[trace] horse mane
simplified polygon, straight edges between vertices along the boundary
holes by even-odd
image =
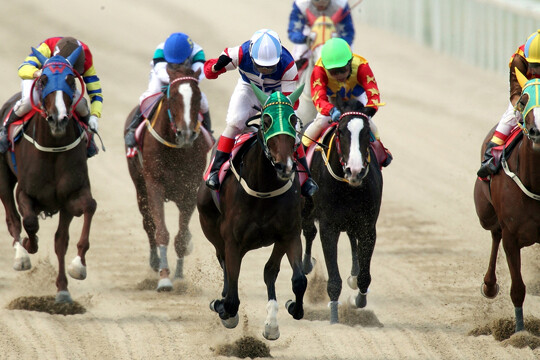
[[[198,78],[197,72],[200,74],[200,70],[196,72],[192,70],[191,66],[185,63],[178,64],[168,63],[167,66],[167,72],[168,72],[171,79],[182,76],[193,77]]]

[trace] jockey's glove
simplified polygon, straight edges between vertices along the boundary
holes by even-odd
[[[89,118],[88,122],[88,126],[90,130],[97,133],[98,129],[98,119],[96,115],[91,115]]]
[[[338,122],[341,116],[341,112],[336,108],[338,107],[333,107],[329,112],[333,123],[334,122]]]
[[[232,59],[226,55],[222,54],[218,59],[216,63],[213,68],[213,69],[215,72],[219,72],[221,70],[226,66],[232,61]]]

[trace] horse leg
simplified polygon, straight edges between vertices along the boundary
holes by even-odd
[[[150,251],[149,256],[149,263],[151,268],[156,272],[159,270],[160,261],[158,255],[156,241],[155,237],[156,227],[152,218],[150,215],[148,203],[148,197],[145,184],[143,179],[136,181],[137,202],[139,210],[143,218],[143,227],[147,235],[149,242]]]
[[[179,228],[174,243],[177,256],[177,264],[174,277],[176,279],[183,279],[183,271],[184,257],[190,254],[193,250],[192,235],[189,229],[189,222],[195,208],[195,203],[192,202],[193,205],[188,206],[184,203],[189,199],[185,199],[183,205],[180,201],[176,203],[179,211]]]
[[[358,238],[350,231],[346,231],[349,238],[351,249],[352,262],[350,275],[347,280],[347,283],[351,289],[355,290],[358,289],[357,280],[359,272],[360,272],[358,258]]]
[[[321,239],[328,275],[327,290],[330,300],[330,324],[339,323],[338,314],[338,302],[342,289],[342,280],[339,272],[337,251],[340,232],[327,224],[320,222],[321,232]]]
[[[38,248],[38,238],[37,233],[39,229],[39,223],[37,215],[34,209],[34,203],[32,199],[23,192],[18,189],[17,192],[17,201],[21,215],[22,215],[24,228],[28,236],[24,238],[21,244],[28,253],[33,254],[37,252]]]
[[[10,185],[8,186],[0,186],[0,198],[4,206],[7,227],[9,232],[13,238],[13,241],[12,245],[15,250],[15,257],[13,265],[13,269],[18,271],[29,270],[31,267],[31,262],[27,251],[22,247],[20,235],[21,235],[22,228],[20,216],[17,210],[13,193],[15,182],[10,181],[8,174],[1,173],[0,180],[0,184]]]
[[[77,244],[77,250],[78,248],[77,256],[72,261],[68,267],[68,273],[73,279],[83,280],[87,277],[86,264],[86,260],[85,256],[90,246],[89,241],[89,236],[92,219],[97,207],[97,203],[92,197],[90,191],[88,190],[76,200],[68,203],[66,206],[71,215],[78,216],[83,215],[83,226],[79,240]]]
[[[265,327],[262,335],[268,340],[275,340],[279,338],[280,334],[277,319],[278,306],[275,288],[275,284],[280,268],[280,263],[286,250],[278,243],[276,243],[273,248],[271,255],[264,268],[264,279],[267,289],[268,302],[266,306],[267,316],[265,322]]]
[[[515,332],[518,332],[524,330],[524,323],[522,306],[525,298],[526,288],[521,275],[521,262],[520,249],[517,238],[503,235],[503,244],[511,277],[511,286],[510,295],[515,308],[516,325]]]
[[[293,272],[292,279],[292,289],[295,296],[295,301],[289,300],[286,303],[286,308],[291,316],[292,315],[294,319],[298,320],[302,319],[304,315],[303,300],[307,286],[307,279],[302,269],[302,246],[301,239],[299,236],[298,241],[294,238],[287,241],[288,247],[287,245],[286,251],[287,257]],[[281,259],[277,264],[279,272],[279,266]]]
[[[358,234],[358,250],[359,272],[357,284],[359,292],[356,298],[355,303],[358,308],[364,308],[367,304],[367,298],[368,288],[371,282],[370,267],[372,257],[376,241],[376,230],[375,225],[370,229],[366,230],[368,234]]]
[[[155,234],[156,244],[159,251],[159,279],[157,289],[158,292],[165,291],[171,291],[173,287],[172,283],[169,277],[170,273],[167,257],[167,252],[169,241],[169,233],[166,227],[164,216],[164,198],[160,190],[156,190],[157,186],[151,187],[147,187],[148,193],[148,203],[149,213],[155,225],[156,229]]]
[[[56,280],[57,292],[55,302],[58,303],[72,303],[73,301],[67,288],[68,282],[65,272],[65,255],[68,247],[69,239],[69,227],[73,217],[71,214],[64,209],[63,208],[60,212],[59,224],[55,236],[55,251],[58,261],[58,275]]]
[[[481,287],[481,292],[484,297],[491,299],[495,298],[498,294],[499,290],[499,287],[497,283],[496,272],[496,268],[497,256],[500,243],[502,237],[501,230],[497,229],[491,231],[492,241],[491,251],[490,255],[488,268],[486,273],[484,277],[484,281]]]
[[[316,263],[316,259],[311,256],[312,250],[312,245],[317,233],[317,229],[314,223],[313,219],[307,221],[303,221],[302,225],[303,229],[303,233],[305,238],[305,245],[306,245],[304,254],[303,259],[303,270],[305,274],[309,274],[313,269]]]
[[[220,300],[215,300],[210,303],[210,309],[218,313],[223,325],[227,328],[235,328],[239,321],[238,311],[240,302],[238,295],[238,281],[242,257],[239,251],[235,245],[232,245],[233,239],[226,240],[228,245],[225,249],[224,266],[223,266],[225,274],[224,287],[225,297]]]

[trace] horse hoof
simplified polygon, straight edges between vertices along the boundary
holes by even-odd
[[[26,237],[24,238],[22,242],[22,246],[29,252],[27,253],[33,254],[37,253],[38,249],[38,237],[39,236],[35,235],[35,242],[30,242],[30,239]]]
[[[285,305],[285,307],[290,315],[293,316],[294,319],[298,320],[302,319],[304,315],[304,311],[302,305],[297,306],[296,302],[292,300],[288,300]]]
[[[332,301],[329,303],[330,311],[330,324],[335,324],[339,323],[338,307],[339,303],[338,301]]]
[[[58,291],[56,295],[55,302],[56,303],[58,304],[73,303],[73,301],[70,295],[69,291],[65,290],[61,291]]]
[[[163,278],[158,281],[157,291],[160,292],[166,291],[170,291],[174,288],[173,287],[171,280],[168,278]]]
[[[15,250],[15,257],[13,267],[14,270],[19,271],[23,271],[31,269],[31,263],[30,258],[26,249],[18,242],[16,242],[14,246]]]
[[[488,286],[484,283],[482,283],[481,286],[480,290],[482,295],[486,298],[491,299],[493,299],[498,295],[499,291],[499,286],[497,282],[495,285],[495,290],[493,294],[491,294],[485,291],[485,287],[487,287]]]
[[[270,340],[277,340],[280,336],[279,327],[277,326],[273,327],[267,324],[265,324],[265,328],[262,334],[265,339]]]
[[[313,269],[316,263],[316,259],[310,256],[306,255],[304,255],[303,264],[303,270],[304,274],[309,274]]]
[[[75,279],[82,280],[86,279],[87,274],[86,267],[82,263],[80,256],[76,256],[73,260],[68,267],[68,273],[71,277]]]
[[[351,289],[356,290],[358,289],[357,280],[357,276],[350,275],[347,280],[347,283],[348,285]]]
[[[367,292],[364,294],[360,292],[359,292],[356,298],[355,303],[356,307],[359,308],[364,308],[367,304]]]
[[[221,321],[225,328],[232,329],[234,328],[238,325],[239,321],[239,317],[237,312],[234,317],[230,317],[227,319],[221,319]]]

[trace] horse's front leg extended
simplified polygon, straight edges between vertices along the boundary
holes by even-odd
[[[264,279],[267,289],[268,302],[266,307],[267,313],[263,335],[267,340],[274,340],[278,339],[280,335],[277,317],[278,309],[277,298],[275,288],[275,284],[280,268],[281,259],[285,253],[285,247],[280,243],[275,243],[271,255],[264,268]]]
[[[65,255],[68,247],[69,239],[69,227],[73,217],[71,214],[64,209],[60,211],[59,225],[55,234],[55,251],[58,261],[58,274],[56,282],[57,290],[56,299],[56,303],[72,303],[72,299],[67,288],[68,283],[65,271]]]
[[[146,185],[142,176],[138,176],[135,182],[136,186],[137,200],[139,211],[142,215],[143,227],[147,235],[149,242],[150,251],[149,256],[149,265],[156,273],[159,269],[159,257],[157,252],[157,248],[155,236],[156,232],[156,227],[153,219],[150,213],[148,203],[148,194],[146,189]]]
[[[295,295],[295,301],[289,300],[286,304],[287,311],[297,320],[302,319],[304,315],[303,302],[304,295],[307,288],[307,279],[302,269],[302,245],[300,235],[298,233],[298,237],[294,237],[289,240],[287,249],[286,250],[287,257],[293,271],[291,280],[292,282],[292,289]]]
[[[240,302],[238,295],[238,281],[242,257],[235,245],[230,245],[233,240],[229,239],[224,241],[227,245],[225,251],[224,261],[222,266],[224,270],[224,286],[222,294],[224,298],[211,301],[210,309],[218,313],[223,325],[228,328],[235,328],[239,321],[238,311]]]
[[[18,189],[17,192],[17,201],[19,209],[23,219],[23,225],[28,237],[23,239],[22,246],[31,254],[37,253],[38,248],[38,238],[37,233],[39,229],[39,223],[37,215],[34,208],[34,202],[27,194],[22,191]]]
[[[484,277],[484,281],[481,287],[481,294],[487,298],[492,299],[497,296],[499,291],[499,287],[497,283],[496,272],[496,266],[498,250],[500,245],[500,242],[502,238],[502,234],[500,229],[491,231],[492,240],[492,244],[488,268],[486,273]]]
[[[68,267],[68,273],[73,279],[83,280],[87,277],[86,264],[86,260],[85,256],[90,246],[89,241],[89,236],[91,225],[91,223],[97,207],[97,203],[92,197],[89,190],[72,202],[71,200],[66,206],[70,213],[75,216],[79,216],[83,215],[83,226],[79,240],[77,244],[77,250],[78,248],[77,256],[72,261]]]
[[[347,235],[348,235],[351,248],[351,270],[350,275],[347,280],[349,287],[354,290],[358,289],[357,280],[358,275],[360,270],[359,271],[358,248],[358,239],[356,235],[351,231],[347,231]]]
[[[526,288],[521,275],[521,263],[520,248],[518,244],[518,239],[514,236],[505,236],[506,234],[503,237],[503,244],[511,277],[511,283],[510,296],[515,308],[516,325],[515,332],[518,332],[524,330],[524,323],[522,306],[525,298]]]
[[[370,265],[376,241],[376,229],[373,224],[373,228],[365,230],[367,232],[357,234],[358,238],[358,250],[359,272],[357,283],[359,291],[355,301],[357,308],[364,308],[367,304],[367,294],[369,286],[371,282]]]
[[[186,204],[182,204],[180,201],[176,203],[179,213],[179,226],[177,235],[175,237],[174,244],[177,257],[177,266],[176,266],[174,278],[179,279],[183,278],[183,271],[184,257],[190,254],[194,248],[191,240],[192,236],[189,227],[189,223],[192,214],[195,208],[195,198],[188,206],[189,199],[185,199]]]
[[[303,258],[303,270],[305,274],[309,274],[312,271],[316,261],[312,256],[312,245],[317,233],[317,229],[312,218],[309,220],[304,220],[302,223],[303,232],[305,240],[305,250]]]
[[[167,257],[167,250],[169,242],[169,233],[166,227],[164,216],[164,197],[161,190],[157,190],[157,186],[151,186],[149,185],[147,190],[148,192],[148,199],[149,213],[153,220],[156,229],[155,234],[156,244],[159,251],[159,255],[160,259],[159,264],[159,280],[157,288],[157,292],[166,291],[171,291],[173,287],[172,283],[169,277],[170,273]]]
[[[328,275],[327,290],[330,300],[330,323],[339,323],[338,312],[338,302],[342,289],[342,279],[340,275],[338,264],[338,256],[337,251],[340,232],[325,222],[321,222],[320,226],[322,247],[325,259]]]

